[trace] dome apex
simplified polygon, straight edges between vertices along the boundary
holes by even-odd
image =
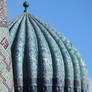
[[[30,2],[26,1],[23,3],[24,8],[25,8],[24,12],[27,12],[27,8],[29,7],[29,3]]]

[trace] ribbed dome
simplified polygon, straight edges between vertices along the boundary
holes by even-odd
[[[55,30],[47,24],[42,21],[36,17],[26,12],[20,16],[13,20],[14,21],[9,22],[10,40],[12,54],[12,58],[14,75],[14,81],[16,92],[88,92],[88,74],[85,63],[77,50],[63,35]]]

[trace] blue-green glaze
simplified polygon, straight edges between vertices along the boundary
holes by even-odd
[[[34,90],[34,92],[39,92],[37,91],[44,92],[88,92],[88,74],[85,63],[84,62],[81,56],[78,51],[62,34],[58,32],[47,24],[38,18],[26,12],[25,13],[13,20],[14,21],[9,22],[10,40],[12,54],[13,68],[14,72],[15,90],[19,92],[29,92]]]

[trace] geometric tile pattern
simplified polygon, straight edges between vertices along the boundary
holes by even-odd
[[[11,55],[9,45],[9,38],[8,29],[6,28],[0,27],[0,92],[13,92],[13,87],[14,89],[13,84],[13,75],[12,66]]]
[[[1,26],[6,27],[7,27],[8,18],[7,13],[6,0],[0,0],[0,26],[3,27]]]
[[[9,32],[7,26],[8,19],[7,15],[6,0],[0,0],[0,92],[14,92],[13,77],[12,65],[11,56],[10,48],[9,37]]]

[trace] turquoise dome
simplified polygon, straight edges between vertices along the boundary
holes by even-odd
[[[88,92],[88,74],[86,66],[80,54],[77,49],[73,46],[71,42],[66,39],[62,34],[58,32],[47,24],[38,18],[29,13],[25,12],[22,15],[9,22],[10,41],[12,57],[13,68],[14,78],[15,92]]]

